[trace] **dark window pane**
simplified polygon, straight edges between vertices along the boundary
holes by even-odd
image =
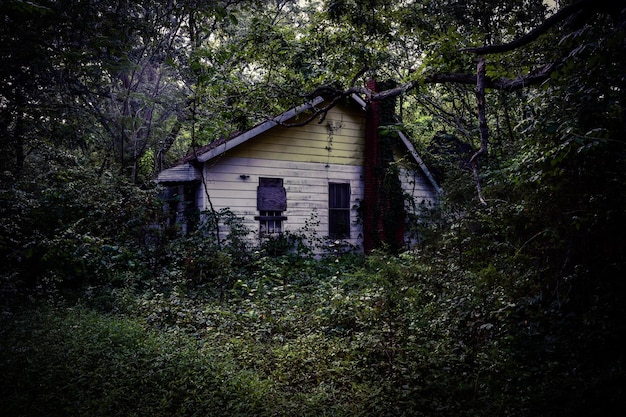
[[[338,208],[349,209],[350,199],[350,185],[342,183],[329,183],[329,208],[333,209]]]
[[[329,236],[332,238],[350,238],[350,185],[345,183],[329,183]]]
[[[350,234],[350,228],[349,211],[345,210],[331,210],[329,218],[329,234],[331,238],[348,238]]]
[[[282,187],[283,185],[283,179],[281,178],[274,178],[260,177],[259,180],[259,186],[264,187]]]

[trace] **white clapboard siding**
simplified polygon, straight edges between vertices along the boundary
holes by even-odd
[[[423,205],[427,207],[432,207],[435,201],[436,196],[426,177],[421,172],[410,169],[406,167],[400,167],[399,171],[399,175],[403,190],[406,194],[411,195],[416,206]]]
[[[403,191],[407,194],[412,196],[414,204],[407,204],[407,209],[411,206],[418,206],[422,204],[428,207],[432,207],[437,198],[437,191],[434,187],[436,184],[429,173],[423,171],[425,167],[420,159],[416,160],[415,157],[419,158],[411,145],[411,149],[401,146],[396,146],[393,151],[395,161],[398,163],[399,173],[399,177]]]
[[[258,230],[258,222],[253,218],[259,214],[256,209],[257,191],[260,177],[282,178],[287,196],[287,209],[283,214],[288,218],[284,223],[284,230],[295,232],[302,231],[308,222],[312,220],[315,211],[319,225],[316,232],[319,237],[328,235],[328,182],[351,183],[351,206],[356,206],[363,196],[362,179],[362,167],[339,165],[327,167],[323,164],[235,157],[222,157],[219,164],[207,165],[204,174],[207,192],[200,196],[199,206],[205,208],[212,206],[216,211],[226,207],[244,219],[244,224],[256,234]],[[352,224],[350,243],[356,245],[360,243],[358,238],[361,233],[360,226]],[[356,223],[357,210],[352,210],[351,217],[352,222]]]

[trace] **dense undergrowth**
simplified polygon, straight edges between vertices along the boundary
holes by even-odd
[[[178,281],[154,283],[140,293],[125,287],[109,292],[96,289],[71,305],[65,303],[42,306],[11,317],[11,325],[3,329],[5,409],[11,414],[148,415],[438,415],[463,412],[467,415],[492,415],[507,405],[507,397],[515,392],[515,381],[510,379],[509,387],[492,387],[490,381],[497,377],[497,363],[508,346],[495,335],[507,331],[503,320],[514,308],[503,295],[492,294],[489,300],[478,300],[469,288],[451,288],[446,279],[409,259],[378,256],[360,267],[340,262],[311,261],[294,269],[290,259],[261,258],[264,267],[247,279],[240,279],[222,299],[209,296],[203,288]],[[475,340],[463,340],[463,332]]]
[[[519,297],[497,282],[503,278],[493,269],[474,274],[432,254],[426,258],[415,252],[393,257],[379,252],[367,258],[356,255],[331,256],[321,259],[291,255],[276,257],[257,256],[247,271],[240,270],[228,290],[216,293],[210,282],[194,283],[175,273],[136,283],[126,278],[123,284],[92,286],[79,290],[52,292],[24,302],[20,309],[4,308],[0,339],[1,407],[5,416],[63,415],[108,416],[239,415],[278,416],[364,415],[459,416],[590,415],[619,392],[615,390],[600,391],[619,370],[594,370],[578,362],[577,346],[568,345],[555,322],[565,325],[563,312],[540,309],[541,299]]]

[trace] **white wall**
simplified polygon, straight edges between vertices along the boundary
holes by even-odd
[[[224,156],[208,162],[203,172],[207,193],[202,193],[199,197],[199,208],[209,208],[209,197],[215,211],[226,207],[243,218],[247,227],[254,231],[258,231],[258,222],[253,218],[259,214],[256,209],[257,189],[260,177],[282,178],[287,196],[287,210],[284,214],[288,218],[284,223],[284,231],[300,232],[311,218],[315,209],[320,223],[317,229],[318,238],[328,236],[328,182],[350,183],[351,191],[351,206],[358,205],[363,196],[362,179],[362,167],[350,165],[331,165],[315,163],[296,162]],[[361,225],[357,223],[357,212],[354,208],[351,212],[351,236],[347,241],[354,245],[360,245]]]

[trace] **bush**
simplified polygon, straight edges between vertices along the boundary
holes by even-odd
[[[194,414],[209,415],[219,413],[228,399],[221,394],[222,389],[217,370],[211,359],[200,354],[194,341],[182,335],[172,338],[146,330],[133,320],[107,317],[78,308],[64,311],[31,311],[28,316],[15,317],[10,326],[3,326],[2,356],[0,362],[3,374],[1,403],[4,415],[11,416],[47,415],[76,416],[144,415],[163,416]]]

